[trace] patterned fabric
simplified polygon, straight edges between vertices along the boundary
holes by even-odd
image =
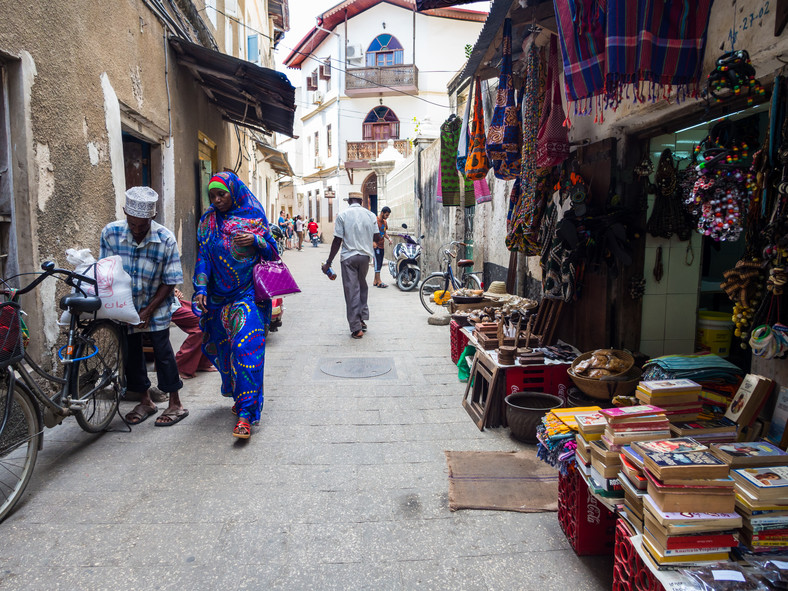
[[[469,147],[468,156],[465,167],[465,175],[467,179],[474,180],[484,179],[489,171],[489,164],[486,149],[486,141],[481,90],[481,80],[476,76],[475,84],[473,112],[473,116],[470,123],[471,129],[471,142]]]
[[[135,308],[139,311],[147,307],[161,285],[176,285],[183,282],[182,269],[176,240],[173,233],[153,220],[147,236],[138,244],[134,239],[125,220],[119,220],[109,224],[102,230],[100,242],[100,258],[116,255],[121,256],[123,267],[132,279],[132,291]],[[163,330],[169,327],[172,309],[177,309],[178,303],[172,292],[154,312],[145,328],[128,327],[130,332],[147,332]]]
[[[496,177],[503,180],[513,180],[519,175],[521,163],[522,135],[521,124],[521,115],[515,99],[515,93],[512,75],[512,46],[511,19],[507,18],[504,22],[502,45],[502,64],[497,93],[496,102],[487,136],[486,148],[491,167]]]
[[[526,83],[522,108],[523,112],[522,131],[522,163],[521,172],[510,198],[510,205],[505,243],[509,251],[519,251],[530,255],[537,254],[535,222],[537,206],[536,188],[537,184],[537,169],[536,165],[537,149],[537,137],[539,121],[539,94],[541,62],[536,44],[531,42],[526,51]]]
[[[556,36],[551,34],[548,62],[546,84],[537,141],[536,167],[558,166],[563,163],[569,155],[569,145],[568,130],[563,124],[565,119],[559,81],[558,58],[558,45]]]
[[[463,178],[465,194],[473,191],[472,182],[460,176],[456,166],[457,149],[460,138],[460,133],[462,126],[462,119],[452,114],[441,126],[441,148],[440,163],[441,173],[440,178],[443,207],[460,206],[460,179]]]
[[[481,179],[474,181],[473,180],[474,194],[476,205],[492,201],[492,198],[488,183],[487,183],[486,179]]]
[[[606,0],[554,0],[554,5],[561,44],[566,95],[571,102],[592,97],[603,92],[606,68],[605,63],[605,32],[606,15],[604,11]]]
[[[472,99],[470,91],[465,106],[465,111],[460,132],[457,154],[457,169],[464,178],[465,175],[465,169],[470,143],[470,127],[471,105]]]
[[[222,382],[221,395],[234,398],[237,415],[253,423],[258,422],[263,405],[263,379],[265,344],[265,326],[270,323],[271,307],[270,300],[261,305],[255,304],[252,271],[261,257],[270,260],[277,258],[276,242],[268,230],[268,223],[263,208],[251,192],[235,174],[222,172],[210,180],[223,182],[227,186],[232,197],[232,208],[223,214],[212,205],[201,218],[198,233],[198,253],[193,283],[196,294],[207,295],[207,312],[203,313],[193,304],[193,311],[200,317],[200,325],[203,331],[203,352],[220,372]],[[255,235],[255,244],[248,247],[233,246],[232,238],[239,231]]]

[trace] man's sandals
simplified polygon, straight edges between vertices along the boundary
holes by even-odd
[[[251,434],[251,425],[247,420],[243,419],[239,419],[237,422],[235,427],[232,432],[233,436],[242,439],[246,439],[250,438]]]
[[[189,415],[189,411],[185,408],[173,409],[168,408],[157,418],[154,424],[157,427],[166,427],[171,426],[185,419]]]

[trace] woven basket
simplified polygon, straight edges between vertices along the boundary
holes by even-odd
[[[634,366],[634,359],[631,354],[621,350],[612,350],[615,354],[615,356],[624,361],[626,365],[624,370],[615,373],[611,371],[611,376],[621,375],[629,371]],[[589,358],[593,355],[594,351],[590,351],[580,355],[572,362],[571,369],[574,371],[579,363]],[[588,378],[592,380],[596,378]]]
[[[572,368],[567,369],[567,373],[578,388],[589,397],[604,400],[609,400],[616,396],[625,396],[631,394],[636,389],[641,377],[641,371],[633,367],[628,371],[626,375],[621,375],[614,379],[599,379],[576,375]]]

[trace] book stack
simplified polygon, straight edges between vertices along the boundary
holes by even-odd
[[[624,494],[622,486],[618,478],[618,474],[621,465],[618,451],[612,451],[607,448],[601,440],[596,440],[591,442],[590,446],[591,450],[591,465],[589,470],[589,474],[594,491],[601,496],[608,497],[621,498]]]
[[[676,380],[667,380],[645,381],[640,382],[637,388],[636,397],[643,404],[654,405],[664,409],[664,413],[668,420],[672,423],[696,420],[701,410],[700,396],[702,390],[700,384],[688,379],[680,379]]]
[[[604,409],[599,412],[605,416],[607,423],[601,439],[607,449],[611,451],[619,452],[623,447],[636,441],[645,441],[670,437],[669,422],[661,408],[651,405],[641,405],[637,406]]]
[[[773,380],[754,374],[748,374],[741,383],[725,413],[725,417],[738,425],[737,441],[741,441],[758,438],[752,434],[752,428],[761,410],[768,399],[774,385]]]
[[[624,502],[623,509],[626,517],[638,533],[643,533],[644,518],[643,511],[643,500],[647,493],[647,480],[644,473],[642,456],[630,446],[626,446],[620,451],[621,469],[618,475],[624,494]]]
[[[735,482],[737,510],[742,514],[744,520],[741,532],[741,542],[754,552],[758,553],[788,550],[788,464],[777,466],[756,467],[733,469],[731,474]]]
[[[672,423],[670,429],[674,437],[690,437],[700,442],[708,444],[715,442],[730,442],[735,441],[737,434],[737,427],[734,422],[724,417],[716,419],[701,420],[686,422]]]
[[[647,483],[647,493],[643,500],[643,544],[653,562],[660,566],[691,566],[708,564],[728,559],[730,548],[738,545],[733,531],[741,521],[735,509],[734,481],[730,478],[728,465],[707,450],[706,446],[690,438],[679,438],[637,443],[632,447],[643,457],[643,470]],[[692,521],[693,529],[675,529],[687,515],[702,515]]]

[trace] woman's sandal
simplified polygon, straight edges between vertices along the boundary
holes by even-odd
[[[243,419],[239,419],[233,431],[233,436],[238,438],[245,439],[250,438],[251,434],[251,426],[249,422]]]

